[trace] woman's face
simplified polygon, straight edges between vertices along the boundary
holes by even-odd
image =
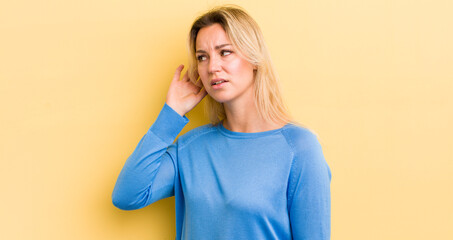
[[[254,100],[254,91],[253,87],[254,75],[254,66],[243,58],[240,55],[234,48],[225,32],[220,24],[214,24],[200,29],[197,36],[196,43],[196,56],[198,63],[198,72],[202,82],[209,95],[218,102],[223,103],[241,102]]]

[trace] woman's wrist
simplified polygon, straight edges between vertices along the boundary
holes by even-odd
[[[186,112],[180,109],[174,104],[170,102],[166,101],[166,104],[181,116],[183,116],[187,113]]]

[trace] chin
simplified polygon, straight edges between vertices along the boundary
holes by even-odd
[[[228,101],[227,99],[220,98],[216,98],[212,97],[213,100],[219,103],[223,103],[222,104]]]
[[[224,103],[229,101],[230,99],[229,97],[225,96],[213,95],[209,94],[210,97],[214,100],[219,103]]]

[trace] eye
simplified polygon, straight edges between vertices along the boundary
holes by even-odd
[[[222,50],[221,53],[222,56],[226,56],[231,54],[233,52],[229,50]]]
[[[197,60],[200,62],[206,60],[206,56],[204,55],[199,55],[198,57],[197,55]]]

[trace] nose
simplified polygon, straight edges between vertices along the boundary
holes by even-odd
[[[209,62],[209,73],[213,73],[217,72],[221,70],[221,59],[218,58],[220,57],[215,56],[211,57],[211,58]]]

